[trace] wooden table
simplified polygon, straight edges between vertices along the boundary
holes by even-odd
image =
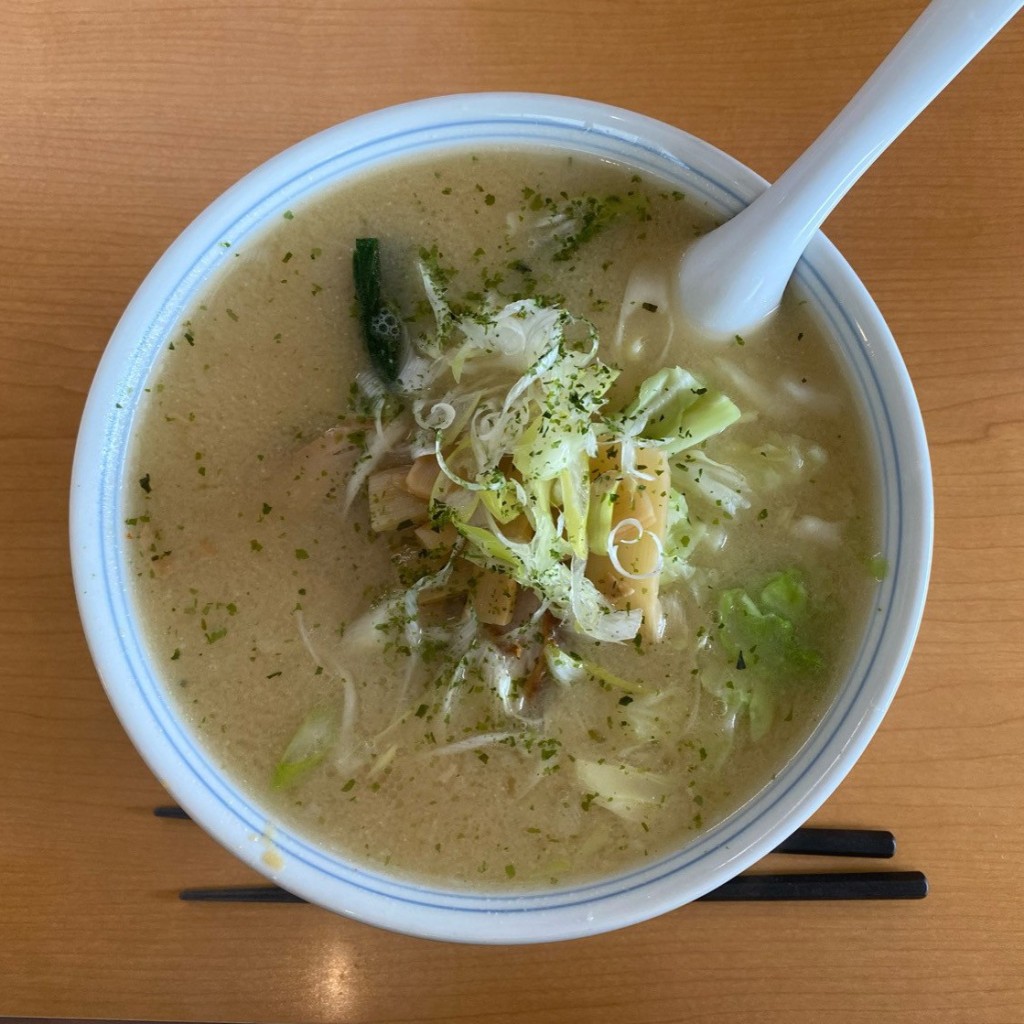
[[[922,634],[902,688],[874,743],[814,823],[892,828],[900,841],[895,866],[926,870],[933,886],[927,901],[901,904],[695,905],[617,934],[546,947],[471,948],[399,937],[304,906],[194,906],[177,901],[179,888],[257,880],[195,826],[152,818],[165,795],[128,742],[106,700],[82,638],[70,580],[65,511],[75,433],[86,392],[106,339],[147,268],[196,213],[245,171],[306,134],[378,106],[443,92],[516,89],[576,94],[642,110],[710,140],[772,179],[830,119],[918,13],[921,0],[522,0],[516,5],[487,0],[186,0],[9,0],[0,7],[0,491],[0,1015],[371,1022],[904,1022],[1019,1022],[1024,1020],[1024,313],[1024,19],[1010,25],[860,183],[826,228],[878,301],[902,347],[920,398],[932,446],[937,506],[934,574]]]

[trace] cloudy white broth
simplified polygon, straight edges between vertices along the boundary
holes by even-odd
[[[505,891],[577,882],[663,857],[733,811],[777,774],[828,707],[862,633],[877,576],[872,471],[855,404],[811,314],[791,298],[766,330],[723,344],[687,339],[674,321],[665,272],[681,242],[713,227],[712,216],[668,184],[590,157],[545,150],[485,148],[399,162],[308,198],[237,248],[182,322],[152,372],[136,423],[124,505],[135,596],[154,663],[208,755],[241,787],[293,829],[365,866],[439,885]]]

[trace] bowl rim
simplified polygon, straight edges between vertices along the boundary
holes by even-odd
[[[801,752],[779,774],[782,778],[803,757],[815,769],[813,780],[795,775],[774,802],[756,798],[688,846],[706,860],[699,871],[670,857],[637,871],[551,893],[504,896],[437,889],[354,867],[338,876],[339,859],[316,851],[183,747],[171,703],[160,706],[141,639],[131,628],[130,601],[117,540],[122,530],[120,460],[145,380],[188,297],[225,260],[225,249],[332,178],[339,161],[366,161],[366,166],[395,157],[394,147],[411,138],[419,149],[467,145],[466,132],[478,143],[492,137],[560,140],[663,168],[708,181],[706,198],[733,212],[768,186],[763,179],[728,155],[679,129],[623,108],[571,97],[515,92],[444,95],[385,108],[328,128],[269,159],[224,192],[180,234],[144,279],[110,338],[86,401],[72,468],[69,529],[75,588],[87,641],[107,694],[131,739],[150,768],[197,822],[250,866],[291,891],[349,917],[408,934],[463,942],[518,943],[582,937],[636,923],[692,901],[757,861],[815,811],[847,774],[878,727],[905,670],[921,620],[930,570],[933,534],[931,475],[923,423],[907,370],[882,315],[851,268],[819,231],[798,267],[797,278],[834,321],[832,328],[850,336],[859,371],[874,377],[880,404],[896,464],[882,468],[887,493],[895,492],[899,513],[885,528],[895,535],[896,563],[884,588],[887,620],[859,690],[829,742]],[[880,652],[885,668],[865,687]],[[104,482],[96,493],[97,462]],[[746,811],[762,803],[753,819]],[[842,301],[831,292],[839,283]]]

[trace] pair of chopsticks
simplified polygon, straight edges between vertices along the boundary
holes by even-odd
[[[927,895],[928,885],[925,875],[919,871],[871,871],[867,872],[778,873],[739,875],[698,899],[705,901],[831,901],[854,900],[899,900],[922,899]],[[800,828],[771,852],[835,857],[891,859],[895,853],[895,838],[891,832],[880,830],[821,828]]]
[[[807,901],[908,900],[925,898],[928,891],[928,881],[921,871],[860,871],[854,872],[775,873],[739,875],[698,899],[702,901]],[[891,859],[895,853],[895,838],[891,832],[879,830],[826,828],[799,828],[771,852],[832,857]],[[304,899],[276,885],[215,888],[192,888],[179,892],[180,900],[196,902],[306,903]],[[183,808],[173,805],[154,808],[155,817],[190,820]]]

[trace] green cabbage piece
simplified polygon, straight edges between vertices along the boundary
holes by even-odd
[[[640,820],[654,808],[664,803],[672,793],[672,780],[665,774],[641,769],[625,763],[596,761],[577,758],[574,765],[578,784],[584,793],[583,806],[586,810],[594,803],[627,820]]]
[[[696,445],[719,433],[738,420],[741,414],[739,408],[723,394],[707,387],[692,374],[679,366],[661,369],[642,383],[637,394],[618,419],[623,433],[660,442],[659,446],[670,456]]]
[[[560,647],[552,641],[545,642],[544,655],[548,668],[554,678],[562,684],[570,684],[588,676],[611,687],[621,690],[630,695],[639,695],[646,692],[646,684],[621,677],[595,662]]]
[[[338,724],[336,714],[324,708],[313,708],[302,722],[285,749],[272,774],[271,782],[272,788],[279,789],[289,786],[323,761],[335,738]]]
[[[678,491],[715,509],[721,509],[733,516],[739,509],[750,507],[748,482],[732,463],[727,464],[713,460],[700,450],[691,450],[670,462],[672,484]]]
[[[691,519],[685,497],[680,492],[673,489],[669,494],[668,512],[665,537],[663,541],[663,566],[661,574],[661,584],[664,588],[680,579],[688,579],[693,572],[689,559],[695,547],[707,532],[707,528],[700,520]]]
[[[745,717],[751,739],[756,743],[769,732],[778,714],[789,683],[806,678],[823,667],[824,659],[806,640],[812,611],[806,587],[796,570],[771,574],[753,595],[741,587],[724,591],[718,600],[719,645],[728,660],[715,659],[705,667],[701,677],[704,688],[722,701],[725,710],[723,724],[730,737],[738,720]]]
[[[757,601],[743,588],[728,589],[720,597],[718,611],[721,628],[719,632],[720,643],[730,658],[743,663],[746,669],[764,669],[792,674],[803,674],[822,667],[823,659],[817,651],[803,643],[798,635],[798,628],[806,623],[808,607],[807,591],[799,576],[793,570],[772,575],[761,589]]]
[[[468,555],[475,552],[479,555],[481,564],[507,572],[522,566],[522,560],[509,544],[504,543],[496,534],[487,528],[474,526],[464,522],[453,516],[451,521],[455,528],[472,546],[464,553]]]

